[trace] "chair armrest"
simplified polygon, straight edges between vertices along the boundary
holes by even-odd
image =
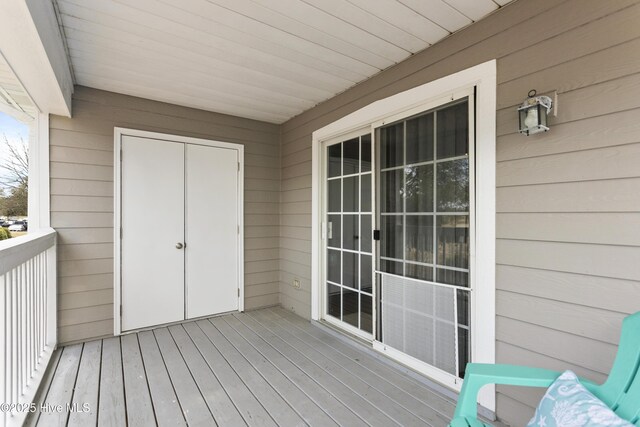
[[[467,366],[463,384],[454,415],[454,419],[458,417],[462,417],[477,418],[477,396],[480,389],[487,384],[494,384],[539,387],[549,387],[561,374],[561,372],[548,370],[540,368],[536,368],[512,365],[498,364],[491,364],[469,363]]]

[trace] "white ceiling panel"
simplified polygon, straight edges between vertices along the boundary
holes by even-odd
[[[281,123],[410,56],[498,8],[506,0],[344,0],[135,0],[56,0],[77,84],[213,111],[277,123]]]

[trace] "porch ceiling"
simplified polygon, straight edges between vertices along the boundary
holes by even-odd
[[[9,66],[2,55],[0,55],[0,111],[10,115],[24,122],[29,122],[35,118],[37,114],[37,110],[35,106]]]
[[[56,0],[72,66],[77,84],[182,105],[276,123],[281,123],[298,114],[422,50],[452,33],[480,19],[511,0],[186,0],[179,2],[168,0]]]

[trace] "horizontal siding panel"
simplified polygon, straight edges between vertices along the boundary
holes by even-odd
[[[58,322],[59,326],[66,326],[105,320],[113,319],[113,303],[97,306],[63,310],[58,311]]]
[[[311,227],[311,214],[281,214],[282,222],[282,226],[305,227]]]
[[[634,109],[567,123],[553,125],[553,138],[538,138],[535,144],[531,144],[531,139],[523,138],[521,134],[517,133],[501,136],[497,140],[497,161],[502,161],[549,155],[621,145],[640,142],[640,123],[637,119],[640,110]]]
[[[629,1],[606,5],[599,11],[595,9],[595,13],[600,13],[601,19],[593,19],[585,24],[564,32],[555,37],[550,37],[527,48],[517,50],[504,57],[500,58],[500,72],[498,78],[500,82],[506,82],[525,75],[530,75],[534,82],[538,82],[535,76],[544,73],[544,69],[559,64],[589,60],[580,58],[591,53],[605,50],[614,50],[616,45],[627,42],[640,36],[640,30],[635,23],[640,19],[640,8],[635,1]],[[591,70],[580,69],[575,75],[567,75],[563,81],[572,81],[580,76],[588,76],[596,70]],[[606,70],[615,76],[615,71],[608,68],[606,64],[598,63],[595,69]],[[561,48],[570,45],[571,49]],[[583,6],[591,8],[593,4]],[[552,90],[557,87],[547,87]]]
[[[277,295],[279,291],[279,282],[274,282],[258,284],[246,287],[245,292],[245,299],[250,298],[266,295],[273,295],[273,294]]]
[[[532,74],[528,73],[516,79],[498,85],[497,102],[497,109],[512,106],[522,102],[521,87],[527,85],[535,87],[539,94],[556,91],[560,94],[606,81],[636,73],[638,69],[638,61],[634,54],[640,49],[640,38],[595,52],[582,57],[553,66]],[[613,20],[630,22],[640,20],[640,7],[635,7],[621,13],[624,17],[614,15],[604,19],[609,25]],[[528,53],[539,55],[544,47],[540,44],[515,54],[522,57]],[[505,68],[505,73],[501,73],[501,77],[505,77],[509,71],[509,63],[505,64],[500,59],[499,68]],[[636,37],[640,37],[640,29],[633,25]],[[598,22],[599,26],[607,25],[604,22]],[[625,36],[630,36],[629,31],[625,31]],[[585,42],[578,46],[588,46]],[[572,49],[571,56],[575,55]],[[548,48],[544,53],[549,53]],[[623,32],[619,30],[618,35]],[[531,60],[530,56],[526,59]],[[630,12],[631,16],[627,16]],[[532,52],[535,48],[536,52]],[[549,63],[545,61],[545,65]]]
[[[81,164],[105,166],[113,166],[114,158],[113,150],[105,151],[72,147],[54,146],[50,146],[50,161],[57,162]]]
[[[87,276],[59,277],[58,280],[58,293],[61,294],[74,293],[86,291],[92,291],[108,289],[113,289],[114,283],[114,276],[110,273],[106,273],[104,274],[98,274]]]
[[[113,258],[114,254],[114,248],[112,243],[90,243],[88,244],[79,244],[67,245],[69,244],[58,245],[58,260],[62,261],[90,259],[96,259]]]
[[[516,320],[498,316],[496,323],[496,340],[510,344],[557,359],[581,366],[605,375],[609,372],[617,350],[617,346],[610,344],[578,336],[562,331],[539,326]],[[563,325],[557,325],[559,329]]]
[[[97,260],[84,260],[62,261],[58,261],[58,277],[82,276],[97,275],[108,273],[113,274],[114,267],[113,259],[101,259]]]
[[[496,209],[498,213],[506,212],[640,212],[640,194],[637,190],[640,186],[640,178],[549,184],[529,186],[504,187],[496,189]]]
[[[311,175],[310,173],[307,175],[288,179],[282,181],[282,191],[285,191],[311,188]]]
[[[496,394],[496,407],[499,414],[501,414],[501,418],[508,420],[512,426],[526,426],[530,420],[534,416],[535,408],[524,404],[501,393]]]
[[[311,258],[309,253],[302,252],[285,248],[281,248],[280,253],[282,257],[295,263],[304,265],[311,266]]]
[[[280,190],[280,180],[254,179],[245,178],[245,183],[244,181],[245,190],[252,191],[267,191],[271,192]]]
[[[276,214],[245,214],[244,222],[245,220],[245,225],[250,226],[277,226],[279,223],[279,216]]]
[[[74,115],[73,119],[57,116],[52,120],[51,127],[79,132],[93,132],[97,129],[101,133],[110,134],[113,130],[114,125],[126,127],[127,123],[142,123],[147,126],[151,126],[164,129],[169,124],[174,133],[185,132],[203,134],[209,134],[212,139],[219,138],[231,138],[236,140],[251,141],[262,143],[277,144],[277,136],[265,132],[242,128],[225,126],[222,120],[217,121],[203,121],[190,118],[164,114],[153,111],[140,109],[133,110],[122,106],[103,105],[74,98]]]
[[[496,297],[496,311],[498,316],[507,317],[524,321],[528,323],[549,328],[559,328],[572,334],[617,345],[619,341],[619,335],[623,320],[626,314],[589,307],[526,295],[502,291],[498,291]]]
[[[266,203],[262,202],[258,203],[250,202],[246,202],[244,208],[245,214],[279,214],[279,203]]]
[[[295,291],[306,292],[310,294],[311,290],[311,281],[307,279],[294,274],[289,273],[283,271],[280,276],[280,282],[283,286],[287,287],[291,287]],[[293,285],[294,280],[300,280],[300,288],[296,289]]]
[[[114,193],[114,186],[112,182],[94,181],[71,179],[51,179],[51,195],[89,196],[106,197],[113,197]]]
[[[245,249],[262,249],[279,248],[279,239],[275,236],[273,237],[268,237],[254,238],[246,239],[245,245]]]
[[[297,263],[283,257],[281,257],[280,266],[282,274],[286,274],[289,273],[301,278],[311,280],[311,269],[310,265]]]
[[[65,310],[102,305],[113,304],[114,298],[113,289],[101,289],[103,290],[87,291],[62,294],[58,294],[58,311]]]
[[[504,265],[497,265],[496,270],[496,285],[497,289],[575,304],[607,310],[630,314],[638,310],[637,301],[640,301],[640,282],[579,274]]]
[[[282,203],[286,203],[306,201],[311,205],[311,197],[312,195],[311,188],[302,188],[304,189],[287,190],[283,190],[281,194],[281,199]]]
[[[62,345],[90,339],[112,336],[114,328],[113,320],[104,320],[102,321],[86,323],[61,327],[58,328],[58,336],[59,344]]]
[[[272,306],[279,304],[279,295],[276,293],[273,294],[263,295],[245,298],[245,310],[254,310],[260,308]]]
[[[245,262],[261,261],[266,260],[279,260],[279,249],[265,249],[249,250],[245,250]]]
[[[100,197],[78,196],[67,196],[57,195],[52,197],[51,198],[51,212],[114,212],[114,197]]]
[[[280,177],[280,171],[281,170],[267,167],[251,166],[245,165],[245,178],[250,179],[261,179],[278,180]]]
[[[91,228],[112,227],[114,223],[114,214],[109,212],[51,212],[51,225],[55,228],[82,228],[86,227]]]
[[[306,297],[300,296],[300,299],[297,298],[300,292],[294,293],[287,293],[283,292],[281,286],[280,301],[281,306],[305,318],[310,318],[311,314],[310,305],[311,307],[311,299],[309,294],[306,294]]]
[[[285,167],[296,165],[304,162],[308,162],[312,160],[311,147],[305,148],[301,150],[294,152],[282,157],[282,166]]]
[[[640,162],[640,143],[626,145],[531,158],[501,162],[497,164],[496,178],[498,187],[506,185],[512,186],[551,183],[600,180],[622,178],[633,178],[638,176],[638,166]]]
[[[282,214],[311,214],[311,203],[304,201],[306,202],[298,202],[282,203]]]
[[[287,249],[293,250],[305,253],[311,253],[311,245],[309,241],[305,240],[286,238],[281,238],[281,247]]]
[[[245,203],[260,203],[271,202],[279,200],[280,194],[278,191],[264,191],[247,190],[245,193]]]
[[[261,284],[266,283],[277,282],[279,279],[279,273],[278,269],[273,271],[250,274],[246,274],[244,282],[246,286],[252,286]]]
[[[311,228],[307,227],[294,227],[286,225],[281,226],[281,236],[284,238],[289,238],[303,240],[308,241],[309,248],[311,244],[311,237]]]
[[[269,260],[265,261],[261,261],[245,262],[245,274],[257,273],[264,272],[270,272],[278,269],[279,264],[278,260]]]
[[[496,216],[496,238],[513,239],[600,244],[640,246],[640,221],[637,213],[501,213]],[[594,224],[599,224],[595,228]]]
[[[60,228],[56,229],[57,233],[57,240],[58,244],[71,244],[94,243],[113,243],[114,237],[113,225],[109,227],[99,228],[66,228],[68,229]]]
[[[283,166],[282,171],[282,179],[288,179],[297,177],[307,175],[311,169],[311,161],[304,161],[306,162],[296,164],[289,166],[290,165]]]
[[[575,372],[578,376],[588,379],[597,383],[603,383],[606,379],[608,375],[587,369],[581,366],[556,359],[550,357],[542,354],[526,350],[520,347],[514,346],[504,342],[497,342],[496,347],[498,356],[497,363],[502,363],[536,367],[559,371],[570,369]]]
[[[245,235],[245,239],[253,238],[272,237],[277,237],[279,233],[279,228],[277,225],[269,226],[249,226],[245,224],[245,228],[244,231]]]
[[[279,127],[265,122],[241,118],[229,115],[222,114],[165,103],[132,96],[128,96],[86,87],[77,87],[74,93],[74,99],[80,100],[102,105],[108,105],[117,108],[146,111],[150,110],[168,117],[179,117],[208,122],[211,121],[218,122],[231,128],[235,128],[248,129],[265,133],[270,133],[276,135],[279,133]]]
[[[94,181],[100,181],[113,182],[114,178],[114,171],[112,166],[102,166],[81,164],[67,163],[51,162],[50,167],[50,174],[51,178],[58,179],[83,180]]]
[[[52,128],[50,131],[50,138],[52,143],[52,147],[68,147],[107,151],[113,152],[114,144],[114,140],[113,136],[70,131]]]
[[[507,240],[499,239],[496,243],[496,262],[500,264],[560,271],[630,280],[640,280],[640,271],[637,267],[637,261],[640,257],[640,247],[623,247],[619,246],[527,241]]]

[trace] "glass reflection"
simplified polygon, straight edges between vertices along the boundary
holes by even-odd
[[[437,181],[436,185],[437,197],[437,208],[438,212],[469,212],[469,166],[468,159],[460,159],[458,160],[443,162],[437,164]]]
[[[433,160],[434,142],[434,138],[433,113],[428,114],[406,121],[406,164],[412,164]]]
[[[335,177],[341,175],[341,144],[336,144],[328,147],[328,177]]]
[[[438,216],[436,229],[437,237],[437,256],[436,263],[440,265],[467,269],[469,265],[469,217],[465,215],[447,216]]]
[[[433,252],[434,248],[433,233],[433,216],[429,215],[408,215],[406,218],[406,242],[405,259],[425,263],[433,263]]]
[[[468,102],[467,101],[436,111],[437,119],[437,158],[440,159],[468,154]]]
[[[429,164],[415,167],[405,167],[405,176],[406,212],[433,212],[433,187],[434,189],[433,165]]]
[[[402,165],[404,160],[403,157],[403,129],[404,123],[397,123],[397,124],[384,127],[380,129],[380,145],[381,151],[380,155],[381,159],[381,169]]]
[[[360,172],[359,171],[359,137],[354,139],[350,140],[343,143],[343,170],[342,175],[348,175]]]

